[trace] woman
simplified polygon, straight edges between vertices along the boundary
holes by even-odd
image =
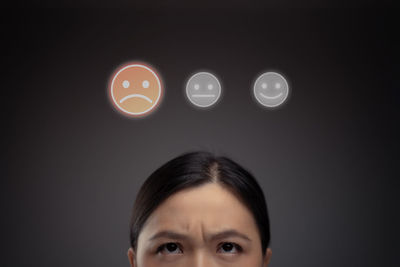
[[[216,156],[208,152],[190,152],[182,155],[167,162],[153,173],[142,186],[138,194],[134,205],[130,229],[130,236],[131,246],[128,251],[128,257],[132,267],[178,266],[195,267],[231,266],[236,267],[263,267],[268,266],[272,252],[268,247],[270,239],[269,222],[266,203],[262,190],[253,176],[247,171],[229,158]]]

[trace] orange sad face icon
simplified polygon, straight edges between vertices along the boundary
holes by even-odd
[[[124,114],[133,117],[137,117],[146,115],[153,111],[160,102],[163,88],[159,77],[155,71],[149,67],[142,64],[131,64],[123,67],[117,71],[112,80],[110,86],[110,93],[111,99],[116,108]]]

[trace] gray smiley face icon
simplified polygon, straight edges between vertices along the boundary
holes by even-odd
[[[285,78],[281,74],[274,72],[268,72],[260,75],[255,82],[253,90],[254,91],[254,95],[257,101],[263,106],[271,108],[276,107],[282,104],[287,98],[289,94],[289,87],[287,82]]]
[[[221,95],[221,87],[220,83],[216,77],[216,76],[208,72],[199,72],[191,76],[186,85],[186,95],[190,102],[196,106],[204,108],[205,107],[209,107],[217,102]]]

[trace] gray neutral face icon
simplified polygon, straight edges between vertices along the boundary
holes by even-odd
[[[289,87],[287,82],[285,78],[281,74],[274,72],[268,72],[260,75],[257,79],[254,84],[253,92],[256,99],[260,104],[266,107],[276,107],[280,105],[287,99],[289,92]]]
[[[221,93],[221,86],[217,78],[212,74],[208,72],[199,72],[190,77],[186,85],[186,94],[191,103],[199,107],[208,107],[216,103],[220,97]]]

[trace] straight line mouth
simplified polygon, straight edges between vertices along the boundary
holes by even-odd
[[[191,96],[193,97],[215,97],[215,94],[195,94],[193,95]]]

